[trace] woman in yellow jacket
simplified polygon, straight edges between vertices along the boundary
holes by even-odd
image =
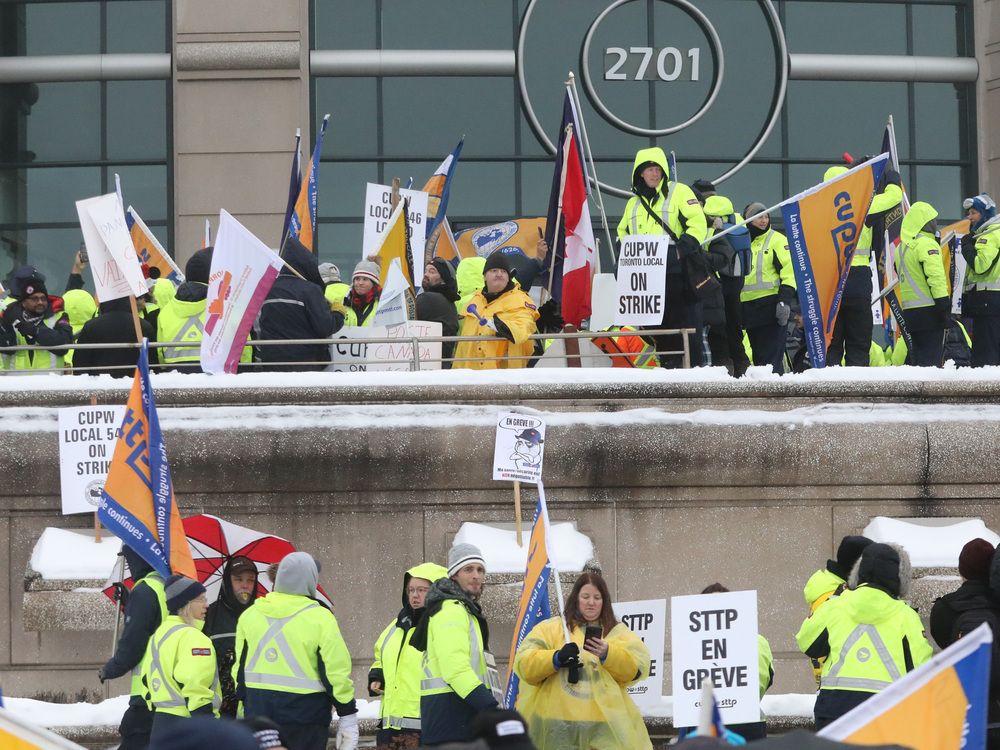
[[[142,681],[148,692],[147,704],[154,711],[150,744],[156,744],[157,738],[178,723],[196,716],[218,717],[221,700],[215,654],[211,639],[202,633],[208,606],[205,587],[201,583],[181,575],[172,575],[166,581],[164,585],[168,614],[154,633],[149,642]]]
[[[616,620],[607,586],[600,574],[585,572],[576,582],[566,602],[565,615],[571,642],[565,643],[564,627],[560,617],[551,618],[540,623],[528,634],[515,655],[514,670],[521,682],[516,708],[525,717],[531,737],[539,750],[650,750],[651,743],[641,715],[626,690],[628,686],[647,677],[650,667],[650,654],[641,639]],[[571,669],[580,671],[578,682],[569,683]],[[602,635],[584,638],[590,629]]]
[[[536,322],[539,316],[534,300],[521,290],[512,277],[507,258],[503,253],[495,252],[487,259],[483,272],[485,286],[471,297],[462,314],[459,336],[502,337],[503,341],[485,339],[459,342],[456,348],[453,368],[486,369],[510,369],[527,367],[534,348],[533,342],[528,338],[537,331]]]

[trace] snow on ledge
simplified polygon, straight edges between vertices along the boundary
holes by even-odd
[[[530,524],[523,524],[522,547],[517,546],[515,530],[472,522],[464,522],[455,537],[454,543],[467,543],[477,546],[483,554],[487,573],[525,573],[528,545],[531,532]],[[576,530],[575,524],[569,522],[551,523],[548,538],[548,546],[555,568],[560,571],[580,571],[594,555],[594,545],[587,536]]]
[[[105,531],[100,544],[96,543],[93,530],[73,530],[48,527],[43,531],[32,552],[29,566],[47,580],[74,580],[89,579],[106,580],[114,565],[116,557],[121,547],[121,540]]]
[[[978,537],[984,539],[995,546],[1000,542],[1000,536],[988,528],[981,519],[947,519],[891,518],[879,516],[874,518],[864,529],[863,534],[874,541],[900,544],[908,553],[913,567],[940,567],[957,568],[960,552],[966,543]]]

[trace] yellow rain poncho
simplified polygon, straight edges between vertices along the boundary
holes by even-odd
[[[568,670],[554,668],[553,655],[565,642],[561,618],[555,617],[538,624],[523,641],[515,656],[514,670],[521,682],[516,706],[527,722],[530,736],[539,750],[650,750],[652,746],[641,715],[626,691],[627,686],[648,676],[650,665],[650,655],[644,643],[624,625],[619,623],[605,637],[610,649],[603,664],[592,654],[583,650],[584,630],[578,627],[573,629],[570,637],[580,648],[581,669],[579,682],[568,684]]]

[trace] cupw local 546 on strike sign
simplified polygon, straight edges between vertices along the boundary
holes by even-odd
[[[101,493],[113,454],[118,430],[124,417],[125,407],[121,405],[109,406],[89,406],[64,408],[59,410],[59,445],[62,510],[64,515],[96,511],[101,501]]]

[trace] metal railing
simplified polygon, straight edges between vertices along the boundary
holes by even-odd
[[[256,350],[272,346],[365,346],[384,344],[405,347],[405,356],[384,357],[354,356],[345,357],[314,360],[240,362],[239,372],[264,371],[294,367],[327,369],[333,371],[349,371],[352,364],[359,371],[392,369],[413,371],[442,369],[446,363],[458,364],[488,360],[524,362],[525,367],[533,360],[540,360],[543,355],[536,354],[493,357],[449,357],[421,354],[421,345],[469,342],[511,342],[501,336],[424,336],[368,337],[348,338],[335,336],[330,338],[307,339],[248,340],[246,346]],[[645,357],[671,356],[680,358],[681,368],[691,368],[691,337],[696,331],[692,328],[648,329],[629,331],[583,331],[563,333],[533,334],[527,338],[531,341],[572,341],[641,336],[645,338],[652,348],[640,354]],[[135,369],[134,365],[18,369],[6,366],[19,351],[33,351],[47,357],[51,353],[87,350],[139,349],[139,342],[118,343],[72,344],[51,347],[24,345],[0,348],[0,356],[5,364],[2,375],[64,374],[85,374],[118,370],[129,373]],[[586,367],[596,354],[567,351],[564,355],[555,355],[551,359],[566,360],[566,367]],[[167,348],[192,350],[200,354],[201,342],[150,342],[148,346],[156,351]],[[167,371],[200,367],[200,357],[189,361],[151,364],[152,371]],[[658,350],[653,342],[661,336],[681,336],[681,348]],[[636,352],[604,353],[600,355],[616,359],[636,357]]]

